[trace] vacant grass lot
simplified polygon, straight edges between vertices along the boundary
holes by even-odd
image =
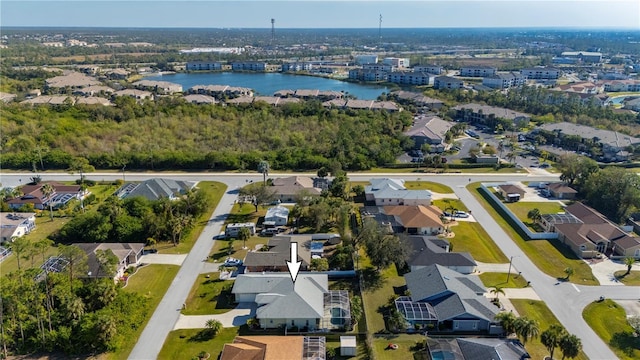
[[[640,359],[640,337],[634,337],[634,331],[627,321],[624,309],[612,300],[607,299],[601,302],[594,302],[588,305],[583,311],[583,317],[589,325],[620,359],[625,360]]]
[[[433,205],[437,207],[443,211],[447,211],[450,212],[454,209],[460,211],[468,211],[468,209],[461,200],[457,199],[438,199],[432,201],[432,205]]]
[[[221,198],[227,189],[227,186],[223,183],[211,181],[202,181],[204,182],[199,182],[197,186],[200,190],[205,192],[209,203],[209,206],[205,212],[195,221],[195,225],[187,235],[183,237],[182,241],[176,246],[171,243],[166,243],[158,244],[157,248],[159,253],[170,254],[175,254],[188,253],[206,225],[211,217],[212,214],[218,205]]]
[[[523,202],[519,202],[507,203],[505,204],[517,217],[519,219],[526,225],[530,227],[534,224],[532,222],[527,216],[528,212],[532,210],[537,208],[540,212],[540,214],[555,214],[559,212],[563,211],[563,207],[559,203],[554,201],[544,202]]]
[[[628,275],[624,275],[627,273],[625,269],[621,271],[616,271],[614,274],[615,278],[619,281],[626,285],[633,286],[640,286],[640,271],[631,271]]]
[[[569,279],[573,282],[584,285],[599,285],[598,281],[593,275],[591,269],[587,263],[580,259],[567,247],[557,241],[537,240],[525,240],[520,233],[511,226],[504,217],[500,215],[496,209],[490,204],[488,199],[480,191],[479,183],[472,183],[467,186],[468,190],[473,194],[486,210],[503,229],[507,234],[527,255],[536,265],[540,270],[553,277],[560,278],[565,278],[564,269],[570,266],[574,271],[574,275]]]
[[[227,312],[234,308],[234,298],[231,292],[234,282],[219,279],[220,272],[203,274],[198,277],[189,294],[186,301],[186,309],[182,310],[182,314],[187,315],[196,315],[219,314]]]
[[[524,288],[527,282],[525,278],[516,274],[512,272],[507,283],[507,273],[492,273],[486,272],[479,275],[480,280],[482,281],[485,287],[489,288],[498,286],[504,288]]]
[[[438,183],[427,181],[405,181],[405,187],[410,190],[429,190],[436,193],[445,194],[452,194],[453,190],[448,186]]]
[[[505,263],[509,261],[502,251],[498,247],[480,224],[476,222],[471,222],[459,221],[457,225],[451,227],[451,231],[456,235],[452,238],[447,238],[452,245],[452,251],[461,252],[469,251],[475,260],[488,263]]]
[[[546,330],[551,324],[560,324],[560,323],[555,316],[542,301],[519,299],[510,299],[511,302],[521,316],[536,320],[538,322],[540,333]],[[547,350],[538,337],[534,339],[530,340],[526,343],[526,348],[531,356],[531,359],[542,359],[549,354]],[[589,360],[583,352],[580,352],[579,356],[575,359],[582,360]],[[557,348],[555,354],[557,359],[561,358],[561,352]]]
[[[134,347],[141,333],[146,326],[149,320],[177,273],[180,267],[173,265],[163,265],[153,264],[141,267],[135,274],[129,277],[128,282],[124,290],[130,292],[139,294],[148,299],[147,307],[148,311],[144,322],[140,324],[133,337],[128,338],[121,348],[115,352],[106,354],[106,359],[125,359]]]
[[[232,328],[224,328],[213,338],[206,336],[202,329],[189,329],[175,330],[170,332],[158,356],[158,359],[174,360],[175,359],[190,359],[197,358],[199,353],[203,351],[210,353],[210,359],[218,359],[223,349],[225,343],[231,343],[238,333],[239,327]]]

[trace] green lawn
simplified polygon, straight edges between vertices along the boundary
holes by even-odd
[[[233,287],[233,281],[227,281],[219,279],[220,272],[204,274],[199,275],[188,296],[186,302],[186,309],[182,310],[182,314],[187,315],[196,315],[219,314],[227,312],[234,308],[234,299],[230,289]]]
[[[201,351],[207,351],[210,355],[210,359],[217,359],[222,351],[225,343],[231,343],[238,334],[239,328],[235,327],[233,328],[224,328],[213,338],[206,337],[202,329],[191,329],[175,330],[170,332],[157,358],[170,360],[179,359],[191,359],[196,358]]]
[[[452,238],[447,238],[452,245],[452,251],[459,252],[469,252],[475,260],[488,263],[505,263],[509,261],[508,259],[491,238],[480,224],[476,222],[469,222],[459,221],[457,226],[451,226],[450,230],[456,235]]]
[[[425,336],[418,334],[391,334],[393,335],[381,336],[375,336],[373,343],[374,352],[377,360],[399,360],[416,359],[425,360],[429,358],[425,350],[421,351],[421,352],[414,349],[417,342],[423,342],[426,340]],[[398,348],[394,350],[388,348],[389,343],[397,344]]]
[[[593,275],[590,266],[579,258],[567,247],[557,241],[549,240],[525,240],[489,202],[483,193],[480,193],[479,183],[472,183],[467,186],[468,190],[473,194],[486,210],[503,229],[507,234],[522,250],[539,269],[552,277],[561,278],[565,278],[564,269],[570,266],[574,271],[574,275],[569,279],[573,282],[584,285],[599,285],[598,281]]]
[[[65,224],[72,219],[70,218],[66,218],[54,217],[52,222],[48,216],[48,212],[43,212],[43,216],[36,216],[36,227],[30,234],[26,235],[29,240],[34,243],[47,238],[53,233],[59,230]],[[13,254],[12,254],[0,263],[0,277],[18,269],[17,257]],[[33,258],[20,260],[20,265],[23,270],[30,268],[38,267],[42,265],[43,259],[41,254],[36,254]],[[49,257],[57,254],[57,247],[51,246],[44,252],[45,259]]]
[[[207,224],[213,212],[218,205],[221,198],[227,189],[226,185],[222,183],[213,181],[204,181],[198,183],[197,187],[206,193],[209,202],[209,206],[205,212],[195,221],[195,225],[187,235],[183,237],[182,241],[176,246],[171,243],[162,243],[157,245],[158,252],[166,254],[177,254],[188,253],[193,245],[200,235],[202,231]]]
[[[560,323],[555,316],[542,301],[522,299],[510,299],[511,302],[520,316],[525,316],[538,322],[540,333],[546,330],[551,324],[560,324]],[[531,359],[543,359],[544,356],[548,356],[549,354],[547,350],[538,337],[527,342],[525,347],[531,356]],[[582,351],[576,359],[581,360],[589,360]],[[557,348],[554,355],[561,359],[561,352]]]
[[[623,308],[612,300],[607,300],[600,302],[594,302],[588,305],[583,311],[583,317],[588,324],[598,335],[615,353],[620,359],[625,360],[640,359],[640,337],[633,337],[634,331],[626,320],[626,314]]]
[[[626,285],[633,286],[640,286],[640,271],[631,271],[628,275],[624,275],[628,272],[626,270],[622,270],[620,271],[616,271],[614,274],[617,280],[621,282]]]
[[[413,190],[429,190],[436,193],[445,194],[452,194],[453,190],[449,186],[438,183],[427,181],[406,181],[404,186],[408,189]]]
[[[512,212],[526,225],[530,227],[534,224],[531,221],[527,216],[528,212],[536,208],[540,211],[540,214],[555,214],[559,212],[563,211],[563,207],[559,203],[554,201],[544,202],[526,202],[518,201],[520,202],[505,203],[506,207]]]
[[[267,244],[270,238],[268,237],[262,237],[255,235],[248,239],[244,245],[248,248],[243,250],[243,241],[237,240],[233,241],[233,246],[234,250],[229,254],[228,245],[229,247],[229,240],[216,240],[214,245],[209,255],[210,260],[219,261],[223,260],[228,256],[232,256],[239,259],[244,259],[248,251],[255,249],[256,245],[261,244]],[[262,207],[262,206],[258,208],[258,212],[255,212],[255,207],[250,204],[245,204],[241,206],[240,204],[235,204],[232,209],[230,214],[224,224],[250,222],[257,223],[258,219],[266,214],[266,208]]]
[[[433,205],[444,211],[451,211],[451,208],[454,208],[455,210],[464,211],[468,211],[468,209],[461,200],[457,199],[438,199],[432,201],[432,205]]]
[[[525,287],[527,283],[526,279],[522,276],[512,272],[507,283],[507,273],[494,273],[486,272],[479,275],[480,279],[487,288],[498,286],[504,288],[521,288]]]
[[[136,331],[133,337],[128,338],[119,350],[115,352],[106,354],[106,359],[125,359],[134,347],[139,337],[146,325],[177,273],[180,267],[173,265],[163,265],[153,264],[141,267],[135,274],[129,277],[128,282],[124,290],[142,295],[148,299],[147,306],[149,310],[145,320]]]

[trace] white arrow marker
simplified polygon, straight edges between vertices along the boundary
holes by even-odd
[[[293,283],[295,283],[301,264],[301,262],[296,260],[298,259],[297,254],[297,249],[298,243],[296,242],[292,242],[291,244],[290,242],[291,248],[291,261],[286,261],[287,266]]]

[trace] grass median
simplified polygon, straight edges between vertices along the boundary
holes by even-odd
[[[634,329],[628,324],[625,310],[614,301],[608,299],[600,302],[594,302],[588,305],[583,311],[583,318],[596,333],[611,349],[621,360],[625,360],[640,359],[640,337],[634,336]]]

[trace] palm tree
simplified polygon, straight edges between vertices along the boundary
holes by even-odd
[[[541,216],[540,211],[538,208],[534,208],[527,213],[527,218],[531,219],[534,223],[540,220]]]
[[[50,218],[53,222],[52,204],[51,198],[55,191],[54,187],[51,184],[47,183],[41,187],[41,191],[46,199],[49,207],[50,213]]]
[[[218,320],[214,319],[210,319],[206,321],[205,325],[210,336],[213,337],[217,335],[222,328],[223,327],[222,323]]]
[[[526,317],[521,317],[516,320],[514,324],[516,334],[520,339],[524,346],[528,340],[537,337],[539,334],[539,325],[537,321]]]
[[[262,159],[258,165],[258,172],[262,173],[263,175],[263,184],[266,185],[266,177],[267,177],[270,170],[270,166],[268,161]]]
[[[515,333],[515,324],[517,319],[513,312],[501,312],[496,315],[495,318],[503,329],[506,336]]]
[[[623,261],[623,263],[627,266],[627,270],[625,274],[625,276],[630,274],[632,267],[635,262],[635,259],[632,257],[625,257]]]
[[[493,287],[492,287],[490,291],[491,294],[496,294],[495,301],[498,301],[499,294],[505,295],[503,288],[497,285]]]
[[[564,273],[566,274],[565,280],[566,278],[567,282],[574,273],[574,269],[570,267],[568,267],[564,269]]]
[[[505,157],[509,162],[513,162],[513,161],[516,157],[516,153],[512,151],[508,153],[507,153]]]
[[[540,339],[542,344],[546,347],[550,354],[548,358],[553,359],[553,356],[555,349],[559,344],[560,340],[566,331],[562,325],[556,324],[552,324],[548,329],[541,333]]]
[[[562,359],[569,358],[571,359],[577,357],[582,349],[581,340],[576,336],[572,334],[565,333],[559,340],[559,346],[563,354]]]
[[[238,239],[243,241],[243,249],[246,249],[246,240],[250,238],[251,236],[251,232],[249,229],[249,228],[244,227],[240,229],[238,235]]]

